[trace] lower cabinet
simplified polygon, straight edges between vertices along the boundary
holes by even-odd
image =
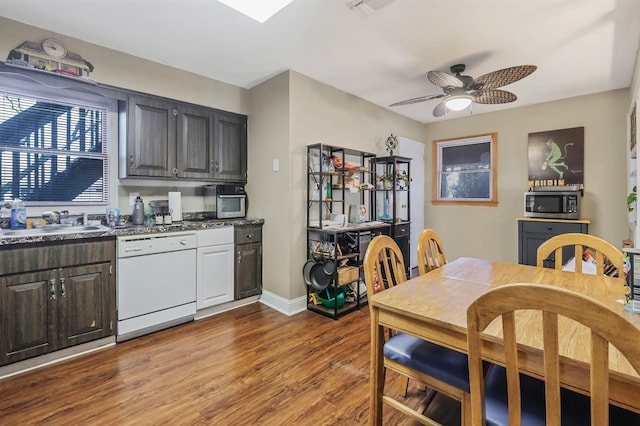
[[[234,300],[234,232],[232,226],[223,228],[198,231],[197,266],[197,293],[196,304],[198,310]]]
[[[557,235],[567,233],[588,233],[589,220],[560,220],[536,219],[518,219],[518,239],[519,251],[518,262],[521,264],[531,265],[535,266],[537,263],[537,250],[540,245],[550,238]],[[563,250],[563,259],[569,259],[573,257],[573,253],[572,248],[568,247]],[[555,262],[552,255],[550,258],[544,261],[544,267],[551,268],[555,268]]]
[[[115,316],[115,277],[113,269],[115,262],[115,241],[105,243],[97,242],[98,247],[89,248],[85,242],[78,247],[74,244],[36,248],[7,250],[2,253],[3,274],[0,278],[0,365],[8,364],[115,334],[114,324]],[[84,252],[84,256],[79,257],[80,262],[89,258],[98,262],[84,265],[69,265],[78,252]],[[21,266],[30,266],[41,270],[30,272],[18,272]],[[24,261],[27,254],[32,261]]]
[[[407,276],[410,276],[411,261],[410,244],[410,222],[402,222],[404,223],[394,224],[391,227],[391,236],[398,245],[402,253],[405,265]]]
[[[262,225],[235,226],[235,250],[236,254],[235,265],[235,299],[239,299],[262,294]]]

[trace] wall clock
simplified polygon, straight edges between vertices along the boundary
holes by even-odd
[[[57,40],[53,39],[47,39],[42,42],[42,47],[45,53],[50,56],[56,58],[64,58],[67,54],[67,49],[65,45],[61,42]]]

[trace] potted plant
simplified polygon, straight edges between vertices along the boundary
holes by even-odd
[[[637,200],[637,186],[634,186],[629,194],[628,193],[627,200],[628,211],[631,212],[634,210],[634,207]]]
[[[396,173],[396,183],[400,189],[403,189],[408,188],[410,179],[406,171],[402,170],[397,170]]]
[[[383,174],[385,175],[378,176],[376,180],[377,183],[379,188],[386,189],[388,190],[393,189],[393,179],[394,179],[392,174]]]

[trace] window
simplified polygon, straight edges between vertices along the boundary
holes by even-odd
[[[433,141],[433,177],[432,200],[433,204],[443,204],[450,203],[474,205],[487,205],[496,206],[498,202],[497,191],[497,133],[492,133],[461,138]]]
[[[5,201],[20,197],[28,206],[67,205],[107,205],[109,200],[108,156],[107,151],[107,108],[61,97],[64,101],[3,91],[0,96],[0,200]]]

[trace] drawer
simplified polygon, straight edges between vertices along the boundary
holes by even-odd
[[[260,243],[262,240],[262,226],[236,226],[235,229],[235,244]]]
[[[410,223],[403,223],[401,224],[397,224],[392,226],[392,232],[394,237],[401,236],[406,236],[410,235]]]
[[[586,224],[581,223],[553,222],[522,221],[522,228],[523,232],[542,233],[546,233],[554,235],[568,233],[586,233]]]

